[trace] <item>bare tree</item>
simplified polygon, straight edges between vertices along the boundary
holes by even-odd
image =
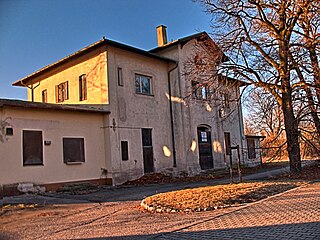
[[[315,101],[313,92],[320,92],[317,75],[319,63],[316,58],[319,54],[319,30],[316,24],[319,17],[319,0],[234,0],[198,0],[204,7],[206,12],[212,15],[212,24],[215,40],[220,46],[223,52],[227,53],[230,61],[222,62],[217,72],[230,77],[241,80],[263,89],[272,95],[281,109],[287,142],[287,150],[290,162],[290,171],[295,172],[301,171],[301,159],[299,141],[299,123],[304,116],[310,114],[310,106],[317,108],[318,101]],[[311,96],[312,102],[300,101],[305,96]],[[312,24],[311,31],[309,26],[303,30],[304,26]],[[307,45],[306,40],[310,40],[312,44]]]
[[[283,129],[284,129],[283,122],[283,116],[281,108],[270,93],[267,92],[260,88],[254,88],[249,91],[247,99],[245,105],[248,110],[247,116],[245,118],[246,129],[252,132],[246,132],[246,134],[258,134],[267,137],[262,141],[261,146],[263,150],[263,156],[266,161],[269,161],[287,159],[288,156],[285,150],[286,138]]]

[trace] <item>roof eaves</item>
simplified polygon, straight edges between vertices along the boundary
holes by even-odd
[[[53,63],[48,65],[33,73],[27,76],[12,83],[13,86],[25,86],[25,83],[23,82],[26,82],[32,78],[36,77],[44,73],[53,69],[54,68],[66,63],[71,60],[95,49],[103,45],[105,39],[102,39],[92,44],[61,59]]]
[[[56,104],[48,103],[30,102],[21,100],[5,99],[0,99],[0,107],[9,107],[30,108],[40,109],[55,110],[69,111],[80,112],[92,112],[97,113],[110,114],[110,111],[100,108],[94,107],[91,105],[76,105]]]
[[[96,42],[84,48],[65,57],[56,62],[52,63],[29,75],[12,83],[13,86],[25,86],[28,80],[29,80],[47,72],[57,67],[70,61],[75,58],[87,53],[100,47],[101,46],[106,45],[110,45],[124,50],[129,51],[162,61],[176,63],[176,61],[165,57],[160,56],[156,54],[140,49],[121,43],[111,40],[103,38],[103,39]]]

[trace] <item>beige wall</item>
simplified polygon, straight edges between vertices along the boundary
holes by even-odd
[[[0,162],[1,166],[0,171],[0,184],[8,184],[26,182],[41,184],[97,179],[109,177],[102,174],[101,167],[110,170],[110,159],[106,158],[105,149],[105,134],[104,121],[108,119],[102,114],[94,113],[87,113],[31,109],[11,108],[5,107],[0,113],[0,119],[1,123],[5,122],[11,126],[14,132],[13,136],[7,136],[3,142],[0,141]],[[51,141],[51,145],[47,146],[43,145],[43,166],[23,166],[22,139],[22,130],[41,130],[43,135],[43,141],[47,140]],[[81,164],[76,164],[68,165],[63,162],[63,154],[62,137],[83,137],[85,144],[85,162]]]
[[[143,175],[144,171],[143,163],[142,144],[141,128],[152,128],[152,135],[155,171],[158,171],[172,167],[172,156],[165,156],[163,149],[166,146],[172,153],[172,144],[170,134],[171,133],[170,122],[169,101],[167,96],[168,92],[168,64],[162,61],[153,59],[133,53],[110,47],[108,50],[108,74],[110,93],[110,125],[114,119],[118,128],[110,131],[112,165],[112,169],[115,183],[118,184],[131,179],[135,179]],[[135,75],[136,73],[152,77],[152,95],[150,96],[135,93]],[[129,142],[129,161],[121,161],[121,154],[120,143],[123,139]],[[117,72],[118,67],[122,68],[123,74],[124,86],[118,86],[117,77]]]
[[[87,103],[96,104],[108,104],[108,86],[106,74],[107,69],[106,54],[105,47],[100,48],[69,62],[46,74],[44,74],[40,77],[33,79],[34,82],[40,81],[40,85],[34,89],[34,101],[38,102],[42,102],[42,91],[46,89],[48,101],[50,103],[56,103],[56,99],[55,86],[68,80],[69,88],[69,99],[61,103],[70,104],[89,104]],[[86,73],[87,77],[87,100],[79,101],[79,76]],[[31,91],[29,88],[28,93],[28,100],[31,101]],[[34,86],[38,86],[37,82]]]

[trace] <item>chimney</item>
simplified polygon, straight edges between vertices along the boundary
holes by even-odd
[[[165,45],[167,42],[167,36],[166,29],[167,27],[163,25],[159,25],[156,29],[157,29],[157,35],[158,43],[158,47]]]

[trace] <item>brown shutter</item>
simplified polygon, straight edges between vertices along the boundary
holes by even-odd
[[[62,99],[66,100],[69,99],[68,88],[68,81],[67,81],[63,84],[64,86],[63,85],[64,89],[64,98]]]
[[[59,85],[56,85],[55,88],[55,95],[56,101],[58,104],[59,100]]]
[[[83,75],[82,80],[82,92],[83,100],[86,100],[87,98],[87,86],[86,75]]]

